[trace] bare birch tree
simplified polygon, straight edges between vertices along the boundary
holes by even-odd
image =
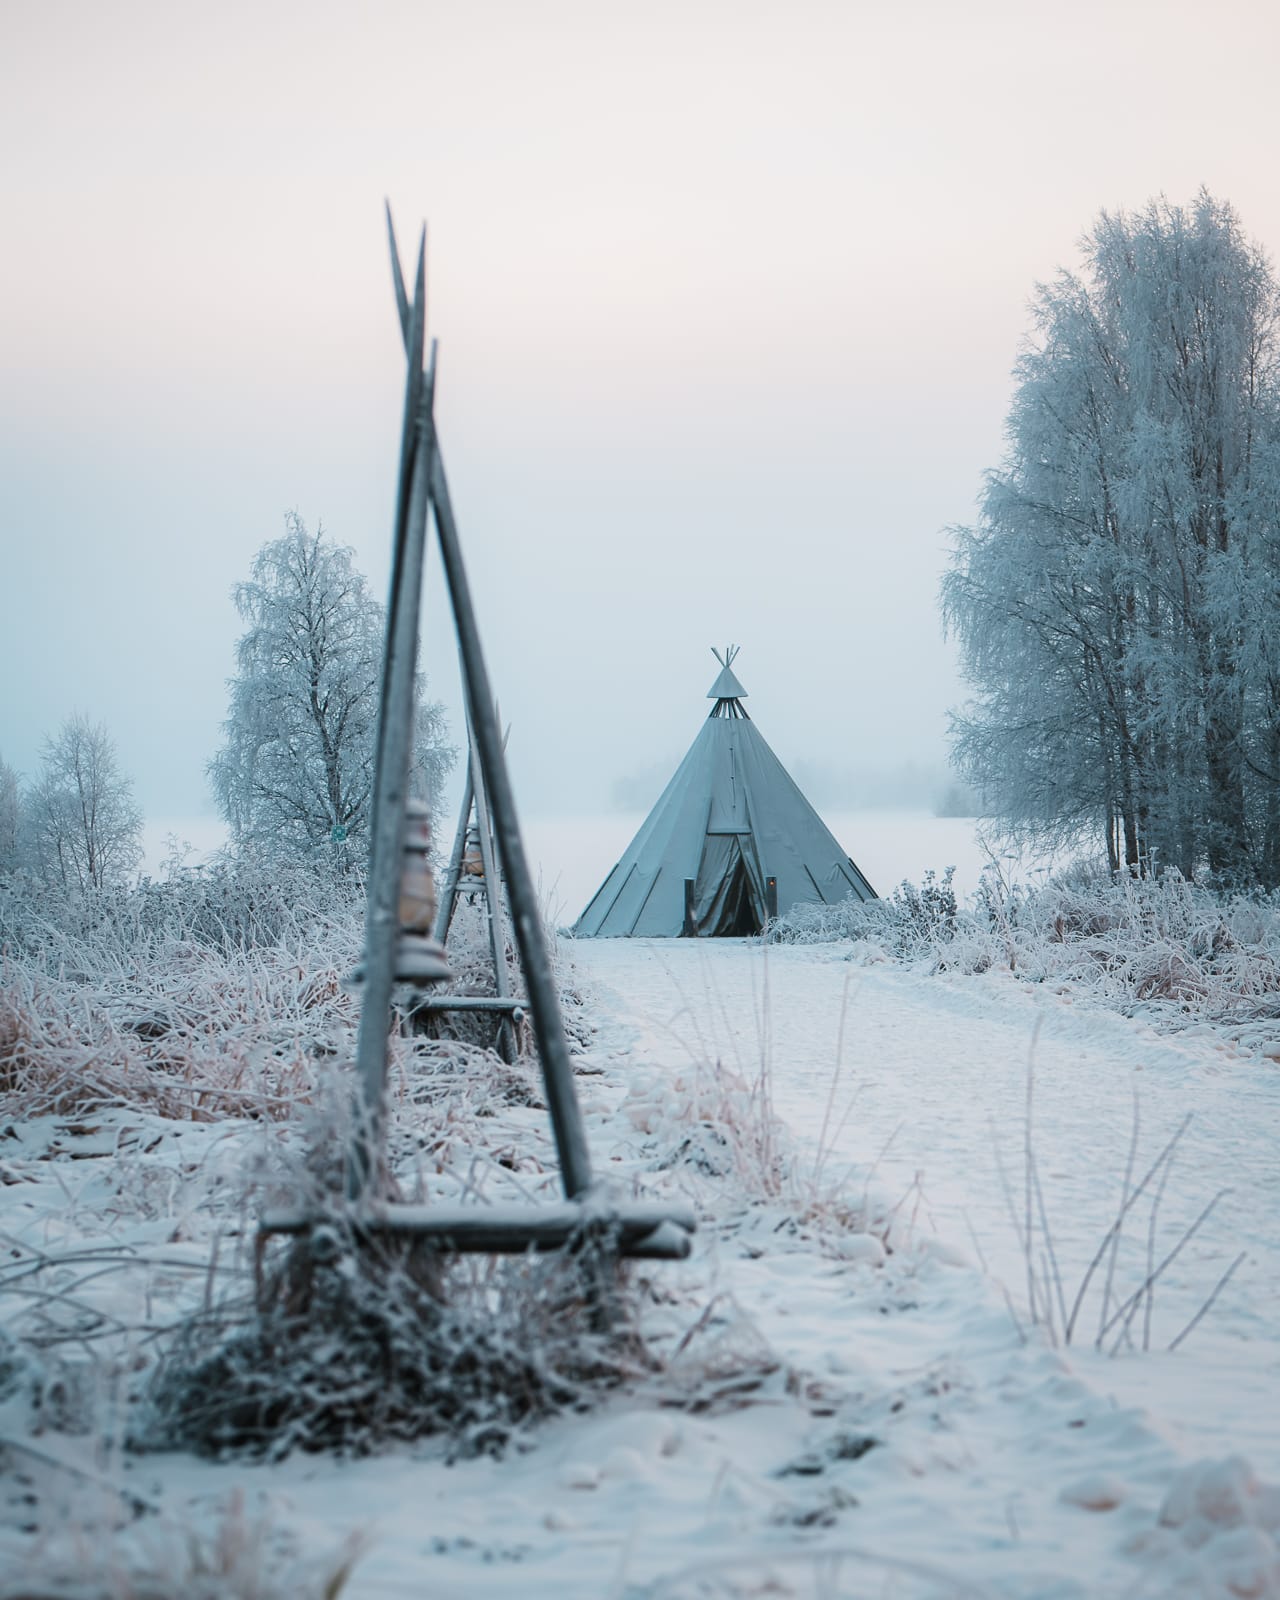
[[[17,773],[0,757],[0,874],[14,871],[18,863],[19,829],[19,790]]]
[[[383,607],[371,597],[349,549],[308,531],[296,513],[287,515],[285,535],[264,545],[255,559],[250,580],[235,587],[234,602],[246,628],[239,642],[223,746],[208,766],[217,801],[238,845],[313,857],[331,851],[339,860],[365,845],[371,807],[382,651]],[[414,753],[414,785],[423,798],[434,799],[456,756],[447,743],[443,707],[424,698],[420,684]]]
[[[131,780],[120,771],[115,746],[104,725],[93,723],[78,713],[67,720],[56,736],[46,742],[37,779],[21,800],[23,854],[33,873],[46,884],[65,888],[98,889],[123,879],[141,860],[142,813],[135,801]]]

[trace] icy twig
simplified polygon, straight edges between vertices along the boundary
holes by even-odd
[[[837,1033],[835,1066],[831,1075],[814,1163],[813,1180],[816,1184],[829,1151],[827,1140],[836,1097],[842,1072],[844,1043],[852,977],[850,972],[843,981],[841,1004]]]
[[[1067,1326],[1065,1343],[1069,1344],[1088,1288],[1094,1274],[1104,1258],[1114,1233],[1123,1226],[1124,1217],[1146,1190],[1152,1179],[1177,1146],[1193,1120],[1194,1113],[1187,1113],[1179,1127],[1130,1194],[1126,1203],[1103,1236],[1091,1261],[1080,1282]]]
[[[1026,1270],[1029,1313],[1033,1323],[1038,1322],[1037,1289],[1033,1245],[1034,1233],[1033,1202],[1033,1120],[1034,1058],[1043,1019],[1037,1016],[1029,1046],[1026,1073],[1024,1124],[1024,1253]],[[1048,1322],[1052,1323],[1052,1304],[1048,1308]]]
[[[1140,1104],[1136,1085],[1133,1089],[1133,1107],[1130,1142],[1122,1184],[1121,1203],[1118,1219],[1123,1217],[1129,1209],[1129,1193],[1135,1163],[1140,1131]],[[1118,1225],[1112,1232],[1110,1252],[1099,1323],[1098,1344],[1102,1339],[1113,1292],[1114,1280],[1120,1242],[1123,1229]]]
[[[1154,1303],[1154,1268],[1156,1233],[1159,1213],[1164,1193],[1173,1165],[1176,1152],[1172,1150],[1164,1165],[1153,1201],[1148,1226],[1147,1251],[1147,1271],[1149,1282],[1144,1308],[1143,1351],[1149,1350]]]
[[[1221,1277],[1204,1303],[1190,1321],[1170,1343],[1167,1347],[1169,1352],[1174,1352],[1207,1314],[1247,1256],[1247,1252],[1241,1251]]]
[[[1042,1234],[1045,1241],[1048,1269],[1046,1273],[1046,1285],[1051,1281],[1054,1289],[1062,1328],[1065,1332],[1067,1317],[1064,1289],[1039,1175],[1038,1165],[1032,1153],[1032,1173]],[[1052,1312],[1050,1322],[1052,1334]]]
[[[1117,1323],[1124,1320],[1126,1327],[1151,1285],[1158,1280],[1210,1217],[1220,1201],[1232,1192],[1230,1188],[1223,1188],[1208,1203],[1155,1270],[1146,1277],[1135,1292],[1120,1304],[1107,1323],[1100,1330],[1094,1346],[1100,1349],[1106,1336]]]

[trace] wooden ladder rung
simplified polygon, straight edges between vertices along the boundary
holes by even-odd
[[[696,1213],[686,1206],[639,1202],[607,1208],[570,1201],[537,1206],[515,1204],[461,1206],[382,1203],[349,1214],[350,1225],[358,1232],[408,1234],[435,1242],[440,1248],[457,1252],[511,1253],[562,1248],[579,1237],[597,1231],[611,1236],[620,1254],[633,1257],[683,1259],[691,1253],[691,1236],[697,1229]],[[266,1212],[259,1223],[262,1232],[299,1234],[326,1220],[312,1211],[283,1209]]]
[[[450,1011],[511,1012],[518,1021],[527,1008],[528,1002],[521,998],[493,996],[428,996],[414,1002],[411,1008],[413,1012],[446,1012]]]

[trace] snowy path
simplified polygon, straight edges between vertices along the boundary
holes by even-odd
[[[679,1061],[724,1059],[751,1077],[768,1051],[775,1108],[830,1176],[876,1164],[876,1185],[902,1196],[920,1173],[928,1222],[939,1235],[972,1257],[975,1236],[990,1270],[1025,1304],[1025,1264],[1010,1222],[994,1152],[998,1141],[1006,1173],[1021,1205],[1027,1064],[1034,1043],[1034,1147],[1068,1304],[1116,1211],[1131,1138],[1135,1088],[1140,1118],[1137,1173],[1143,1172],[1188,1111],[1193,1113],[1158,1215],[1157,1263],[1220,1187],[1232,1190],[1155,1290],[1151,1354],[1094,1355],[1100,1293],[1090,1294],[1070,1362],[1092,1385],[1152,1410],[1192,1454],[1243,1452],[1266,1478],[1280,1478],[1280,1159],[1280,1070],[1273,1061],[1239,1061],[1212,1035],[1161,1037],[1139,1021],[1073,1006],[1066,996],[1015,983],[1006,976],[946,978],[848,965],[839,947],[761,949],[748,943],[584,941],[574,946],[574,960],[636,1029],[639,1048]],[[1248,1256],[1208,1316],[1177,1354],[1163,1353],[1239,1251]],[[1115,1280],[1133,1286],[1145,1276],[1148,1206],[1139,1204]],[[843,1065],[831,1094],[845,1005]]]

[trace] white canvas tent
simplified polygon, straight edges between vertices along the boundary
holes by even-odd
[[[876,898],[874,890],[818,816],[757,729],[741,703],[747,695],[731,668],[736,649],[716,655],[722,669],[707,696],[715,703],[692,746],[628,848],[575,924],[575,934],[586,937],[747,935],[760,932],[767,919],[803,902],[837,903],[851,895],[860,900]]]

